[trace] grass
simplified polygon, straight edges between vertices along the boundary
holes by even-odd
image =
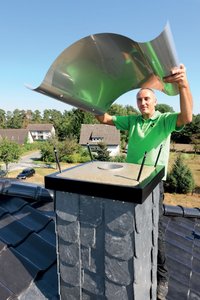
[[[183,155],[185,164],[187,164],[191,170],[194,177],[195,182],[196,186],[194,193],[186,194],[173,194],[165,193],[165,198],[164,202],[165,204],[174,205],[181,205],[187,207],[199,207],[200,209],[200,155],[197,155],[184,153]],[[35,167],[36,173],[33,177],[29,178],[26,179],[26,182],[35,183],[40,185],[44,185],[44,176],[51,174],[58,171],[58,169],[56,169],[56,165],[52,165],[53,168],[43,168]],[[174,152],[171,152],[170,154],[169,167],[169,171],[172,166],[176,157],[178,154]],[[12,178],[16,178],[17,174],[21,171],[19,170],[11,172],[10,171],[8,176]],[[75,165],[76,164],[62,164],[61,162],[61,169],[63,170],[71,167]]]
[[[40,167],[36,167],[34,168],[36,172],[33,176],[26,179],[25,182],[33,183],[41,185],[44,185],[44,178],[45,176],[59,171],[59,170],[54,163],[54,166],[53,163],[51,168]],[[9,172],[8,177],[11,178],[16,178],[16,176],[23,170],[21,169]],[[61,162],[61,170],[68,169],[66,168],[70,168],[73,166],[77,164],[62,164]]]

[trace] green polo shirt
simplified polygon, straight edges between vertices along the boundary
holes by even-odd
[[[154,165],[156,161],[159,151],[159,150],[162,143],[162,150],[159,158],[158,165],[162,165],[165,166],[165,178],[166,176],[169,157],[170,145],[170,138],[171,132],[181,130],[182,128],[177,128],[176,125],[178,113],[160,113],[159,111],[155,111],[154,115],[149,119],[145,119],[140,115],[117,116],[113,116],[113,121],[117,129],[121,130],[125,130],[129,132],[128,147],[126,162],[130,163],[141,164],[146,150],[147,154],[145,164],[148,165]]]

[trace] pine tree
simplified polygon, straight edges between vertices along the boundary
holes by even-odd
[[[187,165],[184,164],[183,158],[180,154],[176,159],[173,166],[171,171],[168,174],[166,184],[166,191],[171,192],[180,193],[185,194],[193,191],[195,185],[194,182],[193,176],[190,169],[189,169]]]
[[[105,143],[101,142],[99,143],[98,144],[98,148],[96,152],[97,152],[97,154],[96,159],[100,161],[109,161],[110,159],[109,153],[110,153],[107,149],[107,147]]]

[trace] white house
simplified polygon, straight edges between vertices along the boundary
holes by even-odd
[[[27,129],[30,133],[34,141],[39,141],[46,140],[54,136],[55,136],[55,129],[53,125],[54,124],[29,124],[27,127]]]
[[[120,154],[120,131],[115,128],[115,126],[111,126],[102,124],[82,124],[81,127],[80,137],[79,144],[83,146],[87,147],[87,144],[89,144],[91,149],[91,151],[95,152],[98,146],[98,143],[102,142],[106,144],[107,148],[110,153],[110,156],[115,156]]]

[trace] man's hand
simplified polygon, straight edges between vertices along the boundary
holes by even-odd
[[[176,67],[171,70],[171,75],[167,76],[163,78],[163,81],[167,83],[177,83],[179,89],[186,88],[188,87],[188,82],[186,74],[186,69],[184,65],[182,64],[180,64],[180,67]]]
[[[186,69],[184,65],[180,63],[180,67],[176,67],[171,70],[171,75],[168,76],[163,78],[164,82],[169,83],[177,83],[179,89],[180,97],[180,113],[178,114],[177,123],[176,122],[177,127],[180,127],[191,122],[192,122],[192,115],[193,103],[192,96],[187,78],[186,73]]]

